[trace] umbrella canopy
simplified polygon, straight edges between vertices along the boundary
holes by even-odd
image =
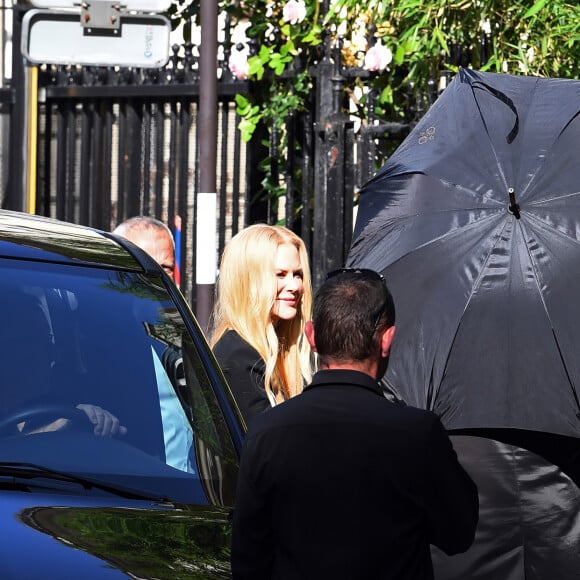
[[[397,310],[397,329],[386,382],[410,404],[435,411],[448,429],[485,428],[525,429],[580,437],[580,81],[473,72],[464,68],[454,79],[385,165],[361,190],[359,209],[347,265],[371,268],[384,273],[394,297]]]
[[[481,437],[452,435],[453,445],[465,468],[478,487],[480,515],[473,545],[465,553],[448,556],[434,546],[431,548],[435,580],[573,580],[578,578],[580,566],[580,520],[579,516],[580,488],[563,471],[540,455],[520,447]]]

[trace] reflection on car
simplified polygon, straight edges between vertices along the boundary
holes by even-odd
[[[61,222],[5,211],[0,212],[0,307],[3,323],[0,327],[0,512],[3,529],[0,557],[3,579],[44,577],[50,561],[50,577],[102,577],[114,576],[148,578],[229,578],[229,517],[235,487],[242,437],[239,416],[230,393],[201,332],[181,294],[158,265],[144,253],[110,235]]]

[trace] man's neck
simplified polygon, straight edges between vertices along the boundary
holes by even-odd
[[[320,364],[320,370],[351,370],[361,372],[367,374],[374,380],[378,380],[378,362],[369,360],[359,361],[340,361],[329,359],[327,359]]]

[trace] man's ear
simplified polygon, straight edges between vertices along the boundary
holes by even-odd
[[[313,352],[316,352],[315,337],[314,327],[312,321],[307,321],[305,325],[305,334]]]
[[[381,353],[383,357],[388,356],[393,340],[395,333],[395,326],[391,326],[384,331],[381,338]]]

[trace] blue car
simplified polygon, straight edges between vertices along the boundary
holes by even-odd
[[[4,580],[46,578],[62,579],[121,578],[230,578],[230,519],[243,436],[243,424],[230,392],[203,335],[182,295],[156,262],[138,248],[110,234],[54,220],[0,210],[0,547],[0,577]]]

